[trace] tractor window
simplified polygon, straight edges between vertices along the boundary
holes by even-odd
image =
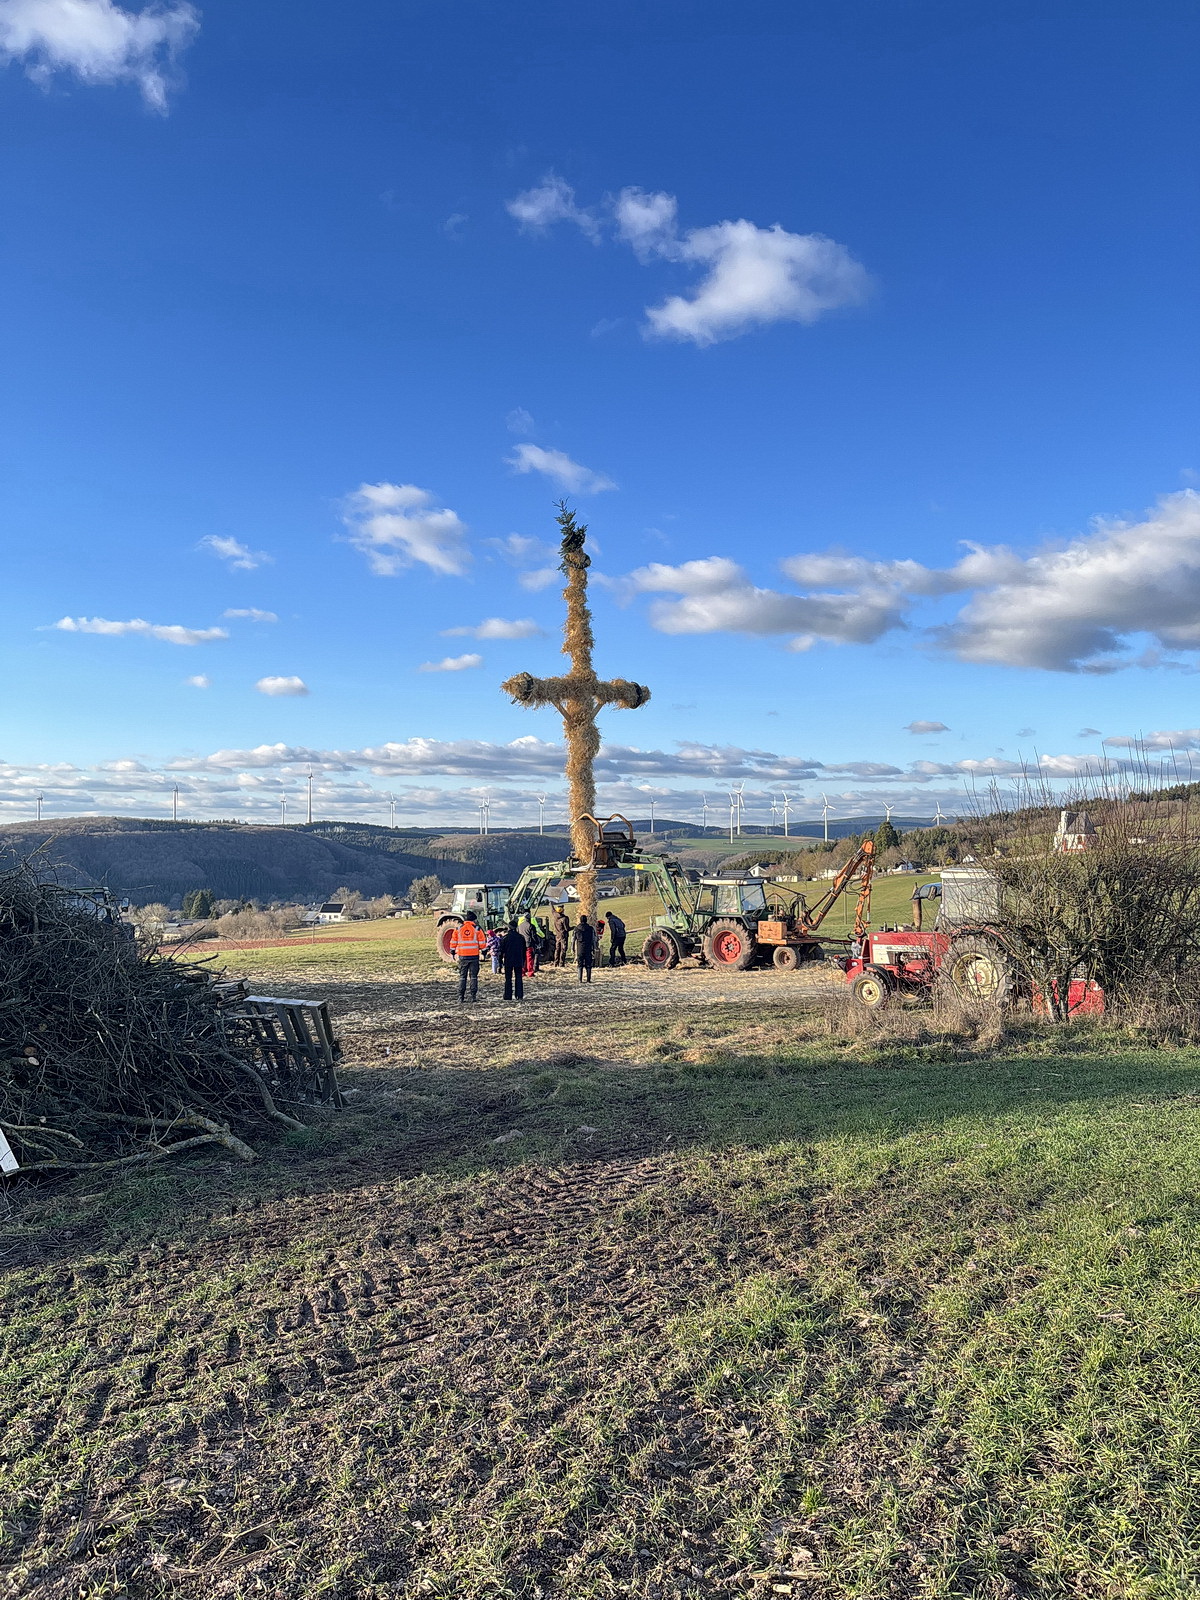
[[[477,914],[483,910],[483,890],[481,886],[469,885],[459,885],[455,887],[452,908],[453,912],[461,914],[469,910]]]
[[[488,907],[492,913],[501,914],[506,910],[510,896],[511,890],[509,886],[496,886],[486,890]]]
[[[715,915],[715,892],[713,886],[702,886],[698,892],[696,902],[696,909],[699,914]]]
[[[716,907],[718,914],[738,916],[741,911],[740,886],[735,884],[718,885],[716,892]]]
[[[767,909],[765,888],[762,883],[740,885],[741,907],[743,912],[752,916],[765,915]]]

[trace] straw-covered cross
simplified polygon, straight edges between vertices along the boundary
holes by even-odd
[[[650,700],[649,688],[624,679],[598,680],[592,661],[594,638],[590,611],[587,601],[587,573],[591,561],[583,549],[587,527],[576,523],[574,513],[561,503],[557,520],[562,531],[561,568],[568,580],[563,592],[567,610],[562,651],[572,662],[569,674],[539,679],[528,673],[518,673],[501,686],[517,704],[532,708],[553,706],[563,719],[567,756],[566,767],[573,853],[580,862],[591,859],[594,840],[590,825],[581,819],[596,812],[594,761],[601,745],[596,716],[606,704],[633,710]],[[581,909],[593,918],[596,910],[596,887],[594,873],[584,873],[579,882]]]

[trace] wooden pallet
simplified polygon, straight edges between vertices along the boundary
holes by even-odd
[[[322,1102],[341,1108],[345,1102],[337,1081],[336,1066],[340,1056],[340,1046],[334,1034],[326,1002],[250,995],[239,996],[228,1015],[245,1026],[258,1064],[274,1096],[295,1104]]]

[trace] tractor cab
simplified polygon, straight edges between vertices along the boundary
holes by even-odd
[[[511,884],[459,884],[454,886],[450,909],[451,914],[461,918],[468,912],[472,913],[479,926],[492,926],[496,920],[503,920],[511,893]]]
[[[696,913],[703,917],[739,918],[751,923],[769,916],[765,884],[763,880],[751,877],[729,878],[701,878],[697,892]]]

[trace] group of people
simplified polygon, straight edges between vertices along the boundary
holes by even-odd
[[[504,1001],[523,1001],[525,978],[534,976],[544,964],[565,968],[571,955],[581,982],[592,982],[593,965],[603,965],[603,940],[608,937],[609,965],[626,964],[625,942],[627,930],[622,918],[612,913],[593,922],[583,913],[573,927],[563,907],[555,906],[546,925],[531,913],[510,921],[504,929],[481,930],[470,911],[448,941],[458,963],[460,1003],[477,1000],[481,958],[489,956],[493,974],[504,976]]]

